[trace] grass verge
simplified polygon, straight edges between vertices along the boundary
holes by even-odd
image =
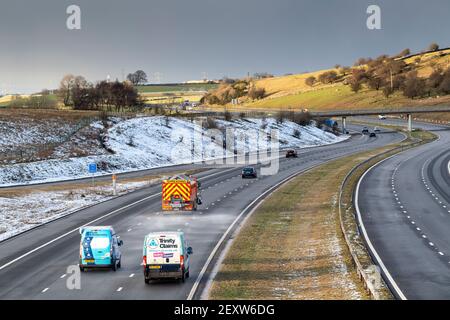
[[[209,293],[209,299],[369,299],[370,297],[364,285],[359,279],[352,255],[343,234],[344,231],[351,240],[350,245],[352,252],[357,251],[360,263],[364,266],[371,266],[372,262],[358,234],[351,201],[352,191],[356,182],[369,165],[373,165],[370,161],[353,173],[343,190],[344,214],[342,218],[344,227],[341,229],[341,219],[338,208],[340,185],[349,172],[357,165],[381,153],[387,152],[396,147],[402,147],[397,152],[417,141],[415,137],[409,136],[407,140],[401,143],[354,155],[325,164],[304,173],[283,186],[266,200],[246,222],[234,240],[215,278]],[[384,285],[379,295],[383,300],[392,298],[389,292]],[[432,136],[424,138],[427,142],[433,140]]]

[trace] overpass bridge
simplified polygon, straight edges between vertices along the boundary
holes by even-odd
[[[338,110],[318,112],[310,112],[311,115],[315,117],[342,117],[342,122],[343,130],[346,131],[346,118],[349,117],[359,116],[382,115],[398,115],[402,114],[407,116],[408,122],[408,131],[412,131],[412,114],[429,113],[435,113],[450,112],[450,106],[423,106],[421,107],[410,107],[388,108],[378,109],[346,110]]]

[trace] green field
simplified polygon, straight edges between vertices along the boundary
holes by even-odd
[[[160,85],[151,85],[137,86],[137,88],[140,93],[155,93],[178,92],[203,92],[217,88],[218,84],[164,84]]]

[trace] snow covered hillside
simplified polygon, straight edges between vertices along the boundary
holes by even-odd
[[[0,242],[19,233],[69,214],[88,206],[111,199],[113,196],[112,186],[97,186],[95,187],[89,187],[57,191],[38,191],[23,195],[18,195],[11,197],[4,197],[0,196],[0,206],[2,209],[0,212]],[[158,182],[161,179],[150,179],[152,180],[131,182],[118,183],[116,189],[118,196]]]
[[[0,186],[71,179],[89,176],[87,168],[89,163],[95,162],[101,170],[98,174],[129,171],[172,165],[223,157],[223,145],[217,132],[232,129],[236,136],[247,135],[244,140],[235,142],[238,149],[245,146],[249,152],[258,148],[257,135],[267,140],[267,134],[272,129],[278,130],[279,136],[280,148],[290,147],[297,148],[302,148],[334,143],[344,140],[349,136],[336,136],[312,126],[300,126],[287,120],[280,125],[273,119],[241,119],[229,121],[220,120],[208,121],[206,126],[199,123],[179,118],[157,117],[142,117],[126,120],[114,120],[107,132],[104,145],[110,152],[96,145],[97,152],[93,155],[81,157],[67,157],[63,148],[58,151],[60,158],[19,164],[0,166]],[[91,123],[92,129],[102,127],[100,122]],[[211,134],[206,128],[215,129],[217,133]],[[79,139],[74,141],[81,144]]]

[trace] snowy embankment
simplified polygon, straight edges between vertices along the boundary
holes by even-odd
[[[34,192],[23,195],[18,195],[11,197],[0,197],[0,231],[0,241],[4,240],[25,231],[37,226],[70,214],[84,207],[109,200],[113,197],[113,193],[112,186],[99,186],[80,189],[76,189],[60,191],[50,191]],[[151,184],[159,180],[154,178],[154,180],[123,183],[118,183],[116,189],[118,195],[124,194]]]
[[[98,151],[97,155],[82,157],[64,158],[1,166],[0,171],[0,186],[5,186],[67,180],[92,176],[88,172],[88,164],[96,162],[100,170],[98,175],[131,171],[195,162],[223,157],[223,149],[221,139],[215,132],[213,139],[210,131],[199,123],[177,118],[155,117],[144,117],[117,121],[108,128],[105,144],[113,153],[106,154],[104,149]],[[247,135],[242,141],[237,141],[236,145],[239,150],[245,146],[247,151],[255,151],[259,146],[256,136],[266,138],[271,129],[278,131],[279,148],[303,148],[335,143],[347,139],[348,136],[336,136],[313,126],[303,126],[287,121],[280,124],[270,119],[249,119],[228,121],[220,120],[215,121],[210,127],[219,130],[232,129],[236,136]],[[100,123],[96,122],[90,125],[94,127],[100,127]],[[261,147],[267,148],[267,143]]]

